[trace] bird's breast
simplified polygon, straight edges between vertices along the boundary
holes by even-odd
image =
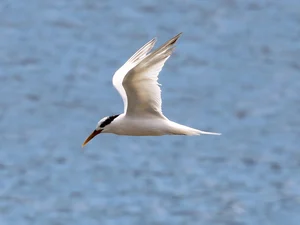
[[[160,119],[149,119],[139,118],[133,119],[135,118],[125,119],[125,118],[121,121],[117,121],[120,123],[114,127],[116,127],[116,128],[114,133],[119,135],[140,136],[159,136],[167,134],[167,126],[165,121]]]

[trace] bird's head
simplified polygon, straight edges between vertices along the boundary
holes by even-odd
[[[82,145],[83,148],[91,139],[92,139],[97,135],[103,132],[105,133],[109,131],[110,124],[111,124],[113,120],[117,118],[120,115],[115,115],[111,116],[108,116],[103,118],[98,122],[96,127],[94,131],[88,136]]]

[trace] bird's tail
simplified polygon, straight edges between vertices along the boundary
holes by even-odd
[[[170,134],[177,135],[190,135],[188,136],[200,135],[204,134],[209,135],[221,135],[221,133],[219,133],[203,131],[196,129],[183,125],[170,121],[169,120],[170,128]]]

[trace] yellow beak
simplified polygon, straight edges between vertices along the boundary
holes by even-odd
[[[86,139],[82,145],[82,147],[83,147],[92,139],[97,135],[101,133],[103,131],[101,130],[94,130]]]

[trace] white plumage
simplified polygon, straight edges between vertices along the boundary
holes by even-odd
[[[121,68],[117,70],[113,77],[113,84],[123,99],[124,105],[124,113],[104,118],[99,121],[96,128],[83,144],[84,147],[93,137],[100,133],[112,133],[120,135],[145,136],[176,135],[196,135],[205,134],[220,135],[219,133],[205,132],[176,123],[169,120],[163,115],[161,108],[162,103],[161,96],[161,90],[158,83],[158,76],[168,58],[170,57],[175,47],[174,45],[182,33],[180,33],[168,41],[156,50],[152,52],[150,52],[155,45],[156,39],[152,39],[137,51]]]

